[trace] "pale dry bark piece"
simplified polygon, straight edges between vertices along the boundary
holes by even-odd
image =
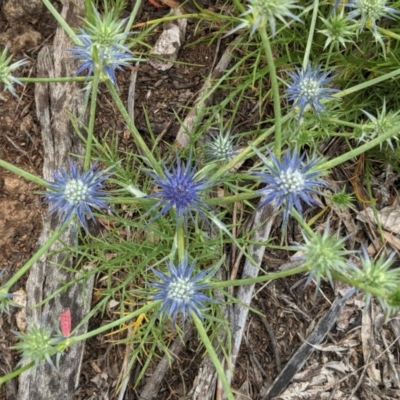
[[[161,57],[164,59],[152,58],[149,60],[149,64],[154,68],[160,71],[165,71],[173,67],[174,63],[176,60],[181,46],[184,42],[186,33],[187,19],[183,18],[171,21],[168,21],[163,24],[163,31],[154,46],[150,53]],[[181,11],[177,7],[171,15],[182,15]],[[170,60],[172,61],[166,61],[165,59]]]
[[[26,288],[27,296],[27,326],[39,325],[45,322],[48,327],[58,326],[60,314],[70,307],[72,314],[72,328],[87,315],[90,307],[93,283],[93,278],[78,284],[77,282],[42,306],[34,307],[66,283],[78,278],[76,274],[66,271],[59,266],[72,267],[72,258],[69,253],[48,253],[41,258],[31,269]],[[41,126],[44,154],[43,177],[48,180],[52,179],[51,169],[65,168],[69,169],[68,158],[70,154],[82,154],[83,150],[80,144],[80,140],[72,128],[70,121],[70,113],[79,117],[84,107],[84,94],[76,83],[54,83],[52,84],[37,84],[35,94],[37,113]],[[20,376],[18,400],[71,400],[78,384],[84,347],[84,342],[72,346],[61,358],[59,372],[52,370],[44,361],[35,369],[31,369]],[[37,76],[46,77],[72,76],[76,70],[76,65],[70,60],[66,49],[71,47],[71,41],[60,27],[56,32],[53,47],[44,47],[39,54]],[[77,16],[78,10],[84,8],[84,0],[62,0],[62,15],[71,26],[77,26],[80,22]],[[38,241],[38,248],[47,241],[52,233],[59,225],[58,217],[45,217],[42,233]],[[60,240],[68,245],[72,245],[76,237],[71,228],[67,228]],[[59,242],[51,247],[51,252],[64,248]],[[77,335],[86,332],[86,324],[78,330]]]

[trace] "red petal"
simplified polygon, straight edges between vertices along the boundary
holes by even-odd
[[[67,337],[70,335],[71,329],[71,313],[69,307],[66,311],[60,314],[60,321],[61,331],[63,335],[63,336]]]

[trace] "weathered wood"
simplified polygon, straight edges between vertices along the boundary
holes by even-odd
[[[35,308],[36,305],[66,283],[76,278],[76,274],[64,270],[61,266],[72,267],[71,255],[61,252],[54,254],[53,252],[64,248],[60,243],[56,243],[52,248],[50,253],[41,258],[31,269],[26,288],[27,296],[27,327],[44,323],[50,327],[59,326],[59,315],[68,308],[71,308],[73,326],[82,320],[89,311],[93,280],[86,281],[82,284],[75,284],[43,305]],[[35,89],[35,99],[38,117],[41,125],[44,153],[44,162],[43,175],[45,179],[52,179],[51,169],[68,168],[68,154],[82,154],[83,150],[79,140],[70,123],[70,113],[79,117],[83,109],[83,93],[78,85],[73,83],[63,84],[54,83],[37,85]],[[81,361],[84,348],[84,342],[71,347],[62,357],[59,372],[54,371],[44,362],[35,369],[31,369],[20,376],[18,398],[22,400],[51,400],[72,399],[79,380]],[[71,41],[60,27],[56,33],[53,47],[48,46],[42,49],[38,58],[37,76],[46,77],[72,76],[76,69],[75,63],[69,59],[67,48],[71,47]],[[79,22],[77,15],[78,8],[83,9],[84,4],[83,0],[62,0],[62,15],[71,26],[77,26]],[[45,243],[59,223],[58,218],[45,216],[42,233],[38,241],[38,247]],[[67,244],[73,244],[75,234],[68,228],[60,239]],[[80,327],[79,334],[85,333],[87,325]]]

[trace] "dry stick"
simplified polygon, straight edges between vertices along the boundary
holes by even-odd
[[[153,372],[151,377],[141,392],[139,396],[139,400],[150,400],[154,399],[157,395],[159,391],[160,386],[165,375],[170,367],[171,363],[170,356],[164,355]],[[174,341],[169,350],[171,354],[176,355],[180,353],[184,346],[186,342],[190,338],[192,327],[192,325],[186,324],[183,334],[183,337],[178,336]]]
[[[177,134],[176,141],[178,147],[185,148],[189,146],[190,142],[190,135],[193,131],[194,127],[200,123],[205,113],[205,108],[211,104],[213,99],[213,92],[211,90],[215,81],[221,77],[231,62],[233,49],[239,39],[235,39],[227,48],[215,68],[210,74],[203,85],[195,102],[194,107],[190,110],[185,119]]]
[[[300,347],[292,357],[267,391],[262,398],[262,400],[269,400],[281,394],[290,382],[294,376],[303,366],[309,357],[315,350],[314,346],[319,344],[331,330],[338,317],[348,298],[355,293],[355,289],[349,289],[344,295],[343,297],[336,297],[329,310],[320,321],[308,338]]]
[[[230,365],[226,368],[226,373],[229,381],[231,381],[234,373],[235,365],[239,352],[244,332],[246,322],[249,310],[249,306],[253,296],[255,284],[240,286],[236,297],[238,301],[233,307],[233,314],[230,321],[233,333],[232,338],[232,351],[230,357]],[[256,211],[254,219],[254,225],[256,228],[252,242],[259,243],[267,243],[275,218],[274,207],[270,204]],[[241,279],[257,277],[260,270],[259,267],[261,264],[265,250],[265,245],[261,244],[252,244],[248,250],[257,266],[248,260],[246,260]],[[262,204],[264,199],[262,198],[259,204]]]
[[[76,274],[71,272],[73,261],[71,256],[59,251],[65,246],[56,242],[52,247],[52,253],[45,255],[32,266],[26,287],[27,297],[27,322],[29,326],[42,324],[45,318],[47,326],[57,326],[61,312],[68,308],[72,310],[72,322],[74,326],[86,316],[90,309],[93,282],[93,278],[88,278],[84,283],[85,287],[80,283],[72,284],[63,292],[40,307],[34,307],[57,290],[65,283],[76,279]],[[84,94],[75,83],[54,83],[50,84],[37,84],[35,90],[35,99],[38,118],[40,122],[43,142],[44,159],[43,174],[45,179],[52,179],[51,169],[68,168],[68,158],[70,153],[83,154],[81,142],[71,126],[69,112],[79,117],[84,107]],[[72,399],[79,382],[80,370],[84,347],[84,343],[78,343],[69,349],[61,358],[60,371],[56,372],[46,363],[42,363],[36,368],[31,369],[22,374],[19,379],[18,400],[61,400]],[[69,54],[64,50],[72,45],[62,28],[58,28],[51,49],[48,45],[40,51],[38,58],[38,76],[56,77],[65,75],[72,76],[77,69],[74,61],[69,60]],[[76,14],[85,7],[83,0],[62,0],[62,15],[71,26],[77,26],[81,22]],[[43,224],[43,229],[38,242],[39,246],[46,242],[49,235],[59,224],[59,218],[45,216]],[[70,227],[64,231],[60,240],[67,245],[73,245],[76,235]],[[88,328],[85,323],[76,334],[84,334]],[[58,265],[65,265],[69,270],[61,268]]]

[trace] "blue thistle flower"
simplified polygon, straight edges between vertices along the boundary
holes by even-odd
[[[129,50],[119,42],[112,45],[107,45],[99,44],[92,40],[91,36],[81,29],[81,34],[76,36],[78,44],[69,50],[72,54],[73,58],[78,60],[81,62],[75,74],[77,75],[88,69],[87,76],[91,76],[96,68],[100,69],[104,79],[105,77],[111,80],[114,85],[117,86],[115,71],[124,69],[122,67],[129,67],[131,61],[135,60]],[[96,63],[96,52],[98,61]]]
[[[7,58],[7,52],[8,50],[6,46],[0,54],[0,81],[4,86],[4,90],[8,90],[13,96],[17,97],[16,93],[13,87],[14,82],[16,84],[23,85],[20,81],[12,75],[12,72],[18,68],[28,63],[28,60],[23,59],[11,64],[12,56]]]
[[[303,165],[304,154],[299,158],[295,149],[292,154],[289,149],[283,157],[283,161],[279,161],[272,153],[269,153],[270,160],[258,153],[268,171],[267,173],[263,172],[255,172],[267,186],[257,192],[262,196],[265,197],[263,202],[261,203],[260,208],[272,202],[277,208],[284,204],[283,217],[283,227],[286,228],[289,215],[294,207],[301,215],[302,211],[302,201],[308,205],[321,204],[311,196],[314,193],[320,194],[316,187],[326,185],[326,181],[316,178],[323,173],[319,170],[312,171],[313,167],[320,161],[316,159]]]
[[[157,192],[148,196],[150,198],[156,198],[160,200],[148,211],[150,212],[154,209],[163,206],[153,220],[167,213],[170,209],[175,208],[177,224],[181,217],[186,224],[188,214],[194,220],[192,210],[199,212],[204,217],[206,217],[202,210],[209,207],[202,199],[201,192],[213,185],[213,182],[206,182],[204,179],[196,180],[196,167],[191,167],[191,158],[185,166],[178,156],[176,163],[176,167],[172,167],[171,173],[164,165],[164,171],[165,177],[161,177],[152,172],[148,171],[147,173],[154,178],[154,184],[161,188]]]
[[[155,275],[162,280],[159,282],[151,282],[150,285],[160,290],[152,298],[152,300],[163,300],[158,315],[165,314],[172,317],[173,325],[176,326],[176,320],[179,314],[181,315],[182,324],[183,326],[187,314],[194,312],[197,317],[201,318],[202,313],[205,309],[204,302],[217,302],[200,292],[211,287],[205,281],[210,273],[210,269],[204,270],[192,277],[195,265],[195,262],[189,265],[188,258],[188,254],[186,253],[183,261],[180,261],[176,267],[171,261],[167,263],[169,275],[164,274],[163,272],[152,269]]]
[[[292,82],[287,89],[288,99],[295,102],[293,107],[300,107],[299,117],[301,118],[307,106],[310,106],[313,110],[316,115],[321,111],[327,112],[321,102],[322,99],[328,99],[334,97],[330,94],[340,91],[333,88],[323,87],[333,80],[333,76],[329,77],[329,72],[325,72],[321,73],[321,65],[314,68],[308,65],[306,71],[296,68],[297,73],[288,72],[289,76],[292,78]]]
[[[80,172],[76,164],[70,160],[70,174],[65,169],[61,168],[59,172],[53,171],[54,182],[48,181],[48,187],[49,191],[45,193],[45,202],[50,204],[49,213],[57,213],[62,219],[61,225],[72,216],[77,216],[82,227],[88,232],[85,215],[89,215],[90,218],[94,218],[91,207],[99,209],[103,208],[109,209],[106,203],[106,196],[110,193],[103,191],[103,183],[111,174],[104,173],[107,171],[95,171],[97,163],[93,164],[91,168],[85,172]]]
[[[400,11],[390,7],[386,6],[387,2],[386,0],[352,0],[347,6],[353,9],[348,15],[348,19],[353,19],[361,16],[360,26],[359,30],[360,32],[368,21],[372,23],[374,33],[377,34],[377,30],[376,21],[384,17],[390,19],[395,19],[389,14],[399,14]]]

